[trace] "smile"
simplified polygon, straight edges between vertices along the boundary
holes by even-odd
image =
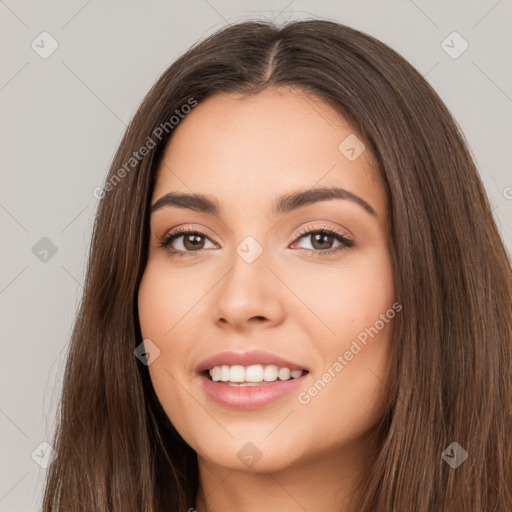
[[[309,370],[299,363],[290,361],[275,354],[256,350],[241,353],[235,352],[225,352],[217,354],[205,360],[197,366],[196,371],[203,389],[209,399],[225,407],[240,409],[252,409],[264,407],[290,395],[309,378]]]
[[[245,367],[241,365],[217,365],[210,369],[208,373],[212,381],[224,383],[228,385],[257,385],[266,382],[285,381],[298,378],[308,371],[304,370],[292,370],[286,367],[279,367],[275,365],[265,365],[257,364]]]

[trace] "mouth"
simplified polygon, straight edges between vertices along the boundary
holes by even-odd
[[[201,373],[210,381],[223,385],[238,387],[268,385],[278,382],[283,382],[300,378],[308,373],[308,370],[293,370],[287,367],[280,367],[276,365],[268,365],[257,364],[249,366],[233,365],[217,365]]]
[[[295,363],[270,353],[259,351],[251,351],[246,353],[226,352],[211,357],[200,363],[196,369],[203,389],[208,398],[222,406],[237,409],[252,409],[264,407],[292,395],[292,393],[310,378],[310,371],[299,363]]]

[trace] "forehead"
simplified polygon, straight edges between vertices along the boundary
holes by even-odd
[[[335,186],[342,187],[371,201],[377,213],[385,214],[386,202],[384,188],[378,175],[370,151],[366,149],[355,159],[348,158],[347,147],[353,146],[358,153],[363,147],[363,143],[348,123],[326,103],[312,95],[294,88],[267,89],[258,95],[244,96],[222,93],[210,97],[196,106],[174,130],[160,166],[153,195],[153,202],[170,190],[211,195],[219,198],[221,203],[240,202],[264,208],[276,196],[291,190]]]

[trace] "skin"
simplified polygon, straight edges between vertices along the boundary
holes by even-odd
[[[352,162],[337,147],[354,130],[327,103],[293,89],[279,88],[245,98],[232,94],[218,94],[197,105],[175,130],[158,173],[151,204],[170,191],[204,194],[218,202],[222,210],[220,217],[170,206],[152,212],[149,257],[139,291],[139,318],[144,339],[150,339],[161,351],[149,368],[152,383],[166,413],[186,442],[197,452],[201,483],[195,507],[200,511],[340,511],[375,447],[369,436],[386,410],[386,383],[394,320],[390,320],[307,404],[299,402],[297,393],[307,391],[348,349],[359,334],[373,325],[395,302],[386,193],[368,148]],[[301,389],[263,408],[252,410],[231,409],[209,400],[194,369],[205,358],[226,350],[238,351],[266,350],[311,369]],[[338,186],[362,198],[376,211],[374,216],[352,200],[332,199],[303,206],[286,214],[273,215],[271,206],[277,197],[292,191]],[[205,234],[200,255],[180,237],[172,243],[175,250],[190,251],[183,259],[158,245],[158,239],[176,227],[191,227]],[[322,255],[322,249],[341,247],[338,239],[328,237],[323,246],[314,245],[314,235],[298,236],[301,229],[313,230],[328,226],[339,230],[355,244],[331,255]],[[250,234],[264,251],[250,264],[238,255],[236,247]],[[261,459],[250,468],[241,462],[236,454],[249,441],[261,452]]]

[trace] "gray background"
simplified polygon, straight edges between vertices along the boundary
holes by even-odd
[[[387,1],[245,1],[197,0],[185,2],[126,1],[36,2],[0,0],[0,42],[1,160],[0,217],[2,234],[0,280],[1,327],[0,410],[0,511],[39,511],[44,470],[30,456],[43,441],[51,439],[69,335],[82,287],[86,257],[97,201],[91,192],[101,184],[127,124],[146,92],[171,62],[197,40],[232,21],[257,17],[281,21],[318,16],[334,19],[375,36],[402,54],[425,76],[446,103],[464,131],[484,181],[505,242],[512,250],[512,153],[511,2],[506,0],[452,1],[417,0]],[[470,45],[457,59],[449,56],[441,45],[451,32],[457,31]],[[58,42],[58,49],[45,60],[30,45],[38,41],[45,30]],[[44,236],[51,240],[58,252],[39,253],[48,241],[39,242]],[[461,41],[447,39],[454,51],[460,50]]]

